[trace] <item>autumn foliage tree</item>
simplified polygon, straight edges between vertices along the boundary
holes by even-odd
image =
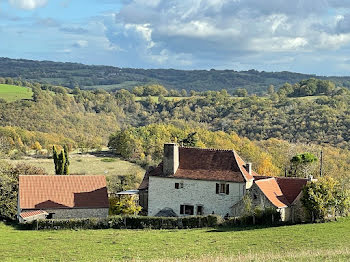
[[[309,215],[309,216],[313,222],[316,219],[324,219],[329,216],[342,215],[348,215],[350,208],[350,198],[349,191],[341,187],[340,183],[331,177],[327,176],[328,177],[323,177],[316,181],[310,181],[303,189],[303,195],[301,200]]]
[[[133,196],[123,196],[125,197],[117,198],[110,198],[110,207],[109,214],[112,215],[136,215],[141,211],[142,207],[137,204]]]

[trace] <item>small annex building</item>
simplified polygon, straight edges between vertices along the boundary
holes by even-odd
[[[292,220],[301,209],[300,199],[303,186],[307,183],[307,179],[293,178],[283,178],[260,176],[252,170],[252,164],[246,162],[233,150],[207,149],[188,147],[181,147],[174,143],[164,144],[164,155],[163,160],[157,167],[151,168],[147,171],[139,188],[139,200],[144,212],[151,216],[157,216],[164,214],[164,210],[177,216],[217,214],[223,216],[243,216],[244,208],[243,197],[249,195],[252,200],[252,208],[259,207],[263,209],[269,207],[276,208],[280,213],[283,221]]]
[[[42,176],[32,175],[19,176],[18,211],[18,219],[21,223],[39,219],[60,219],[83,218],[88,218],[92,217],[99,218],[105,218],[108,216],[109,204],[107,191],[106,180],[104,176],[66,175],[68,176],[50,175]]]
[[[300,199],[302,195],[302,188],[306,185],[309,180],[304,178],[282,177],[254,176],[254,182],[251,188],[246,193],[250,199],[252,209],[258,208],[262,209],[273,208],[279,211],[281,215],[281,220],[284,221],[300,222],[306,220],[306,215],[301,203]],[[240,216],[245,208],[243,199],[232,207],[232,216]]]

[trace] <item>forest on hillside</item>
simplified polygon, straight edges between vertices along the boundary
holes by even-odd
[[[268,86],[273,85],[278,88],[287,82],[293,84],[311,77],[333,81],[337,86],[350,87],[350,77],[327,77],[288,72],[269,72],[253,70],[244,71],[226,70],[191,70],[159,69],[145,69],[123,68],[108,66],[100,66],[86,65],[75,63],[65,63],[46,61],[37,61],[20,59],[0,58],[0,76],[39,82],[43,84],[49,84],[65,86],[71,88],[78,87],[81,89],[91,89],[102,88],[114,91],[118,89],[126,88],[129,89],[136,85],[159,84],[164,86],[168,89],[201,91],[226,89],[230,93],[239,88],[246,88],[250,94],[262,94],[266,93]]]
[[[270,86],[266,95],[262,96],[250,95],[242,88],[232,95],[224,89],[217,91],[192,92],[169,90],[160,85],[137,85],[130,90],[122,89],[117,91],[72,89],[53,85],[0,77],[0,83],[15,87],[24,86],[32,90],[33,98],[14,101],[0,99],[0,158],[20,159],[29,153],[35,151],[37,155],[43,154],[49,157],[54,145],[82,152],[93,149],[98,150],[107,145],[117,156],[145,167],[155,166],[162,160],[162,143],[192,141],[191,145],[205,148],[234,149],[247,161],[252,162],[256,171],[261,175],[284,176],[305,176],[312,173],[317,178],[320,173],[320,155],[323,151],[323,175],[329,175],[343,182],[344,186],[349,185],[350,155],[350,91],[346,88],[337,87],[332,81],[312,78],[293,84],[287,83],[277,90]],[[291,159],[305,153],[311,154],[314,158],[312,165],[292,164]]]
[[[196,92],[177,97],[165,97],[167,91],[164,87],[156,86],[136,87],[130,91],[124,89],[113,92],[108,92],[104,90],[81,90],[77,88],[72,90],[62,87],[33,83],[21,82],[33,89],[33,99],[10,102],[0,99],[0,135],[6,139],[9,148],[17,144],[24,147],[30,148],[33,143],[38,141],[44,149],[60,141],[70,144],[72,148],[96,148],[106,145],[111,134],[119,130],[123,130],[130,127],[138,127],[156,123],[170,123],[180,126],[200,127],[213,131],[235,132],[240,136],[246,137],[252,140],[263,140],[274,138],[294,143],[310,143],[324,145],[330,145],[346,149],[350,149],[350,136],[348,130],[350,126],[350,92],[345,88],[337,88],[331,81],[310,79],[293,85],[287,84],[277,91],[269,90],[269,95],[259,97],[254,95],[242,97],[231,96],[226,90],[216,91]],[[142,97],[134,95],[139,94],[142,89]]]

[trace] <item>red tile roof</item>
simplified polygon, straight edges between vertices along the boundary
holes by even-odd
[[[302,188],[307,184],[308,179],[302,178],[282,177],[277,177],[275,178],[281,190],[286,198],[291,205],[303,189]]]
[[[48,215],[48,213],[44,211],[40,210],[36,210],[32,211],[24,212],[20,213],[20,215],[22,218],[26,218],[38,215],[44,214]]]
[[[244,167],[246,163],[241,159],[237,153],[232,150],[207,149],[184,147],[179,147],[179,167],[175,174],[171,176],[167,176],[163,174],[163,164],[162,164],[146,173],[144,179],[138,189],[146,189],[148,186],[148,176],[156,176],[176,178],[202,180],[223,181],[238,182],[242,183],[253,178],[253,176],[248,173]]]
[[[307,183],[308,179],[304,178],[284,177],[279,177],[259,176],[255,176],[254,174],[254,182],[258,185],[262,183],[266,183],[265,188],[269,186],[269,184],[263,181],[274,179],[272,180],[275,180],[278,186],[280,191],[282,192],[283,196],[286,201],[287,202],[283,202],[288,205],[292,205],[295,200],[301,192],[303,188]],[[274,182],[273,185],[269,190],[269,191],[273,191],[276,186]],[[265,191],[263,193],[266,195]]]
[[[283,194],[275,178],[269,178],[267,179],[263,179],[256,181],[255,182],[255,183],[269,200],[274,205],[278,208],[283,208],[288,206],[289,205],[288,201],[284,195]]]
[[[106,180],[104,176],[80,176],[76,175],[60,176],[19,176],[19,204],[21,209],[28,209],[73,208],[108,208],[109,206],[106,183]]]

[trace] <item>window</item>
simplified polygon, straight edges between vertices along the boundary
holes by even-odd
[[[254,199],[257,199],[257,195],[255,193],[253,196]]]
[[[46,217],[46,219],[53,219],[53,215],[56,213],[49,213]]]
[[[226,185],[224,184],[220,184],[220,193],[226,193]]]
[[[228,196],[229,192],[229,184],[222,183],[218,184],[220,183],[216,183],[216,194],[227,194]]]
[[[180,214],[190,215],[194,215],[194,206],[192,205],[180,205]]]
[[[203,206],[199,205],[197,207],[197,215],[203,215]]]
[[[178,189],[183,188],[183,183],[175,183],[175,189]]]

